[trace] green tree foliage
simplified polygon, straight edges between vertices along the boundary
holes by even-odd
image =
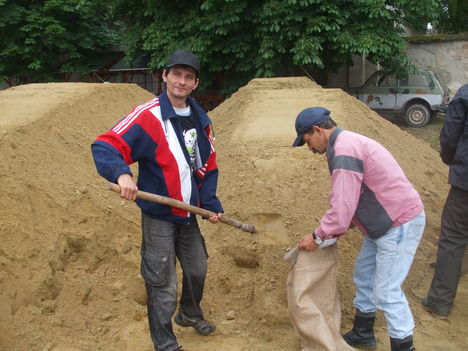
[[[439,32],[452,34],[468,32],[468,0],[439,0],[440,9],[439,24],[436,28]]]
[[[366,54],[369,60],[392,70],[406,66],[409,61],[403,51],[405,43],[402,37],[405,25],[414,28],[425,28],[428,22],[436,23],[437,0],[339,0],[176,0],[172,1],[158,0],[115,0],[110,3],[116,16],[125,20],[127,27],[125,38],[131,56],[150,54],[152,68],[159,68],[163,66],[168,54],[175,49],[189,48],[199,56],[203,65],[203,79],[208,72],[224,72],[224,87],[232,91],[253,77],[268,77],[278,75],[297,74],[301,70],[325,72],[336,69],[345,63],[350,63],[352,54]]]
[[[72,71],[87,72],[93,67],[97,52],[102,49],[108,48],[117,42],[118,37],[116,31],[111,29],[101,8],[96,5],[90,0],[0,0],[0,76],[12,78],[21,83],[53,80],[53,72],[68,72]]]

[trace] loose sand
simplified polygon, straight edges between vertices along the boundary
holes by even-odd
[[[105,189],[106,182],[96,174],[89,147],[96,136],[109,128],[137,105],[150,99],[153,95],[134,85],[116,84],[61,83],[24,85],[0,92],[0,217],[0,350],[5,351],[152,351],[147,324],[144,286],[139,273],[139,254],[140,236],[138,208]],[[210,254],[208,279],[203,304],[207,317],[218,325],[217,333],[208,337],[200,337],[191,329],[175,328],[181,344],[189,351],[299,351],[299,343],[287,317],[286,278],[289,268],[282,258],[285,251],[293,246],[296,239],[313,229],[326,209],[330,181],[325,158],[311,154],[306,148],[292,148],[295,115],[304,107],[323,106],[332,110],[333,117],[342,127],[368,136],[380,142],[392,152],[423,198],[428,219],[427,227],[409,276],[404,287],[415,317],[415,342],[419,351],[461,351],[467,349],[468,281],[466,275],[462,278],[454,310],[448,321],[434,319],[418,305],[428,288],[433,272],[429,265],[435,259],[441,212],[447,192],[447,167],[442,164],[437,153],[426,144],[378,116],[362,104],[339,89],[324,89],[305,78],[254,79],[212,112],[220,172],[219,195],[228,216],[256,226],[259,233],[252,235],[222,224],[201,223]],[[342,296],[343,331],[351,326],[353,315],[352,301],[354,290],[351,277],[354,260],[360,248],[361,235],[352,229],[339,243],[341,259],[339,285]],[[389,350],[384,316],[378,313],[377,336],[381,350]]]

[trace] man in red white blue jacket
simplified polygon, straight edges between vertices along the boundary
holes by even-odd
[[[135,198],[139,189],[168,197],[215,212],[215,216],[207,219],[213,223],[218,222],[223,210],[220,202],[216,195],[218,172],[211,133],[211,121],[197,103],[188,96],[198,87],[199,59],[189,50],[177,50],[170,55],[163,76],[167,91],[154,99],[137,107],[110,130],[98,137],[92,145],[92,151],[98,173],[110,181],[118,183],[121,188],[121,197],[136,202],[142,211],[141,273],[144,279],[148,296],[148,315],[151,337],[156,351],[167,351],[182,350],[173,332],[171,320],[177,305],[177,290],[176,257],[180,262],[183,273],[183,284],[178,313],[173,320],[182,327],[192,327],[202,335],[212,334],[216,327],[206,320],[200,307],[207,270],[207,254],[205,244],[195,216],[183,210]],[[138,181],[135,185],[129,165],[138,161]]]
[[[407,301],[401,287],[408,273],[425,227],[425,217],[423,205],[418,193],[406,177],[403,171],[390,153],[381,145],[375,141],[364,136],[339,128],[330,116],[330,111],[321,107],[314,107],[303,110],[296,118],[296,126],[297,137],[292,146],[300,146],[306,144],[312,152],[326,155],[332,179],[332,189],[329,195],[330,209],[326,211],[314,232],[305,236],[298,241],[298,248],[313,251],[333,244],[353,226],[357,226],[365,236],[361,250],[356,262],[353,276],[356,289],[356,295],[354,301],[356,312],[353,329],[343,336],[346,342],[352,346],[376,349],[376,343],[373,326],[377,309],[383,310],[386,318],[391,341],[391,351],[414,351],[412,338],[414,323]]]

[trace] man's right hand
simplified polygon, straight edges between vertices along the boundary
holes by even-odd
[[[312,235],[311,234],[307,234],[297,242],[297,247],[302,250],[313,251],[315,251],[318,247],[318,246],[313,239]]]
[[[120,195],[121,197],[131,201],[134,201],[137,197],[138,188],[130,174],[123,174],[118,177],[117,182],[121,189]]]

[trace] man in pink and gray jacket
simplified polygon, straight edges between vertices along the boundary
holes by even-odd
[[[312,107],[304,110],[297,116],[295,125],[297,137],[292,146],[301,146],[306,144],[313,153],[326,154],[332,179],[332,189],[328,197],[331,207],[322,217],[319,225],[312,234],[305,235],[297,244],[300,249],[313,251],[333,244],[352,227],[356,226],[364,235],[363,245],[356,261],[353,278],[356,288],[356,295],[354,301],[356,312],[353,329],[342,336],[348,344],[373,350],[377,347],[374,332],[375,313],[378,308],[384,312],[387,322],[392,351],[408,351],[415,350],[412,339],[414,323],[406,298],[401,287],[408,273],[425,227],[425,217],[423,205],[418,193],[406,177],[403,171],[391,154],[381,145],[375,141],[364,136],[339,128],[330,116],[330,111],[321,107]]]

